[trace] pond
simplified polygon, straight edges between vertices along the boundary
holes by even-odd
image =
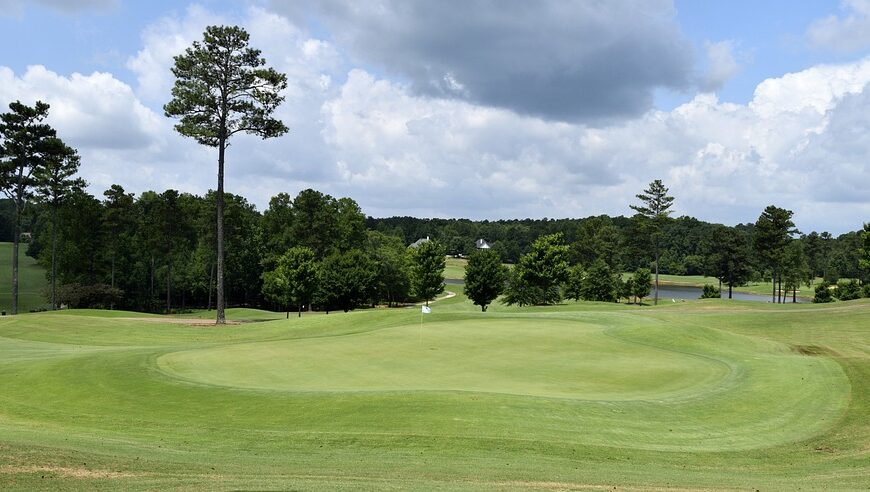
[[[690,286],[660,285],[659,292],[659,297],[660,301],[678,300],[696,300],[700,298],[703,288]],[[745,300],[761,302],[771,302],[771,294],[763,295],[733,291],[732,295],[732,299],[737,300]],[[464,280],[460,279],[445,279],[445,284],[450,285],[464,285]],[[723,286],[722,298],[727,299],[728,295],[727,286]],[[649,297],[645,299],[644,303],[652,303],[653,291],[651,290]],[[797,303],[810,302],[810,299],[798,297]],[[790,293],[787,297],[786,302],[792,302]]]
[[[679,300],[692,300],[699,299],[703,289],[699,287],[685,286],[660,285],[659,290],[659,301],[672,299]],[[736,300],[744,300],[764,302],[771,302],[771,294],[763,295],[733,291],[732,298]],[[728,298],[727,286],[723,286],[722,293],[723,300]],[[797,303],[806,302],[808,301],[798,296]],[[787,302],[791,302],[791,295],[787,295]],[[653,293],[651,290],[648,300],[652,299]]]

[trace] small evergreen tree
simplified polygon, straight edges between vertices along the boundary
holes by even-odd
[[[643,193],[635,196],[643,203],[638,206],[631,205],[630,208],[636,211],[644,227],[650,231],[649,236],[653,247],[655,271],[655,287],[654,304],[658,304],[659,275],[660,241],[662,227],[671,213],[670,208],[673,204],[674,198],[668,195],[668,188],[664,186],[661,180],[655,179]]]
[[[721,296],[719,289],[715,286],[711,284],[705,284],[703,287],[702,293],[699,299],[720,298]]]
[[[831,291],[831,284],[826,281],[823,281],[815,287],[815,295],[813,301],[815,303],[826,303],[833,302],[833,297]]]

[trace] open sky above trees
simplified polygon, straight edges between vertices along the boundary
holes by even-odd
[[[797,228],[838,233],[859,229],[870,215],[870,137],[870,1],[730,3],[719,5],[676,1],[614,1],[597,8],[580,1],[474,7],[458,2],[421,2],[400,8],[388,0],[379,11],[357,2],[141,2],[102,0],[34,1],[0,0],[0,107],[18,99],[30,105],[40,98],[52,105],[50,123],[82,156],[81,174],[97,195],[116,182],[132,192],[171,188],[201,194],[214,186],[214,153],[176,135],[161,108],[170,99],[172,57],[199,38],[208,24],[240,24],[271,65],[288,76],[287,98],[276,114],[291,128],[286,136],[266,142],[241,136],[228,150],[227,190],[247,197],[263,211],[272,195],[311,187],[338,196],[353,196],[367,214],[482,218],[569,217],[630,214],[627,205],[650,180],[660,177],[678,198],[673,213],[726,224],[753,222],[771,202],[794,211]]]

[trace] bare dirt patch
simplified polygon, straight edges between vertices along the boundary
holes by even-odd
[[[144,473],[122,472],[115,471],[81,468],[40,465],[24,466],[2,465],[0,468],[0,474],[16,474],[45,473],[58,475],[67,478],[90,479],[96,478],[113,479],[130,478],[144,476]]]
[[[791,350],[802,355],[811,356],[815,356],[836,355],[833,351],[825,347],[816,345],[804,345],[796,344],[794,345],[790,345]]]
[[[180,324],[191,326],[216,326],[215,320],[210,319],[186,318],[179,318],[167,317],[163,318],[143,317],[139,318],[135,317],[130,317],[128,318],[116,318],[119,319],[141,322],[157,323]],[[240,322],[227,320],[225,325],[237,325],[241,324]]]

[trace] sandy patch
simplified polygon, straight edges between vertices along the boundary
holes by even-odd
[[[157,318],[147,317],[128,317],[126,318],[115,318],[118,319],[131,321],[157,323],[182,324],[192,326],[217,326],[213,319],[182,318],[164,317]],[[227,320],[225,325],[237,325],[242,324],[238,321],[233,321]]]
[[[93,478],[114,479],[138,477],[146,475],[142,473],[122,472],[107,470],[52,466],[22,466],[2,465],[0,468],[0,474],[46,473],[55,474],[67,478],[91,479]]]

